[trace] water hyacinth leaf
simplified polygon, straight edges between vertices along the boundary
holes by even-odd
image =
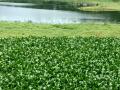
[[[86,89],[94,89],[116,89],[120,88],[119,80],[120,76],[120,39],[118,38],[105,38],[85,37],[87,38],[79,37],[70,38],[66,37],[50,37],[52,38],[44,37],[26,37],[22,38],[12,38],[0,39],[0,89],[3,90],[7,90],[26,89],[30,90],[49,89],[67,89],[71,90],[76,89],[76,90],[83,89],[88,90]]]

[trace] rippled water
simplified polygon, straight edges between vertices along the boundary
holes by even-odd
[[[58,10],[56,10],[56,8],[51,9],[51,11],[48,7],[48,9],[44,9],[42,8],[38,5],[30,3],[16,3],[4,2],[0,2],[0,21],[14,21],[27,22],[44,23],[60,24],[67,23],[75,23],[92,22],[98,22],[96,23],[105,22],[120,22],[120,18],[119,17],[120,13],[118,12],[106,12],[108,13],[104,12],[99,12],[101,13],[95,12],[90,12],[74,11]]]

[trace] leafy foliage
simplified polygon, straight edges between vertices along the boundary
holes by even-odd
[[[54,37],[50,38],[46,37],[26,37],[22,38],[14,38],[0,39],[0,89],[5,90],[14,90],[18,89],[23,90],[43,90],[41,89],[51,90],[55,89],[55,90],[59,89],[72,90],[78,90],[99,89],[103,90],[110,89],[116,90],[120,88],[120,39],[116,38],[99,38],[91,37],[87,38],[77,37],[73,38],[63,37]]]

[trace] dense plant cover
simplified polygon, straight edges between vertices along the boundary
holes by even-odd
[[[90,89],[95,90],[95,89],[106,90],[116,90],[120,88],[120,39],[116,38],[99,38],[91,37],[87,38],[77,37],[72,38],[64,37],[54,37],[50,38],[46,37],[25,37],[23,38],[14,38],[0,39],[0,90],[44,90],[42,89],[51,90],[63,89],[68,90],[86,90]]]

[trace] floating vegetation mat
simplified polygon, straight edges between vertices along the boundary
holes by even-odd
[[[88,37],[82,38],[84,37],[76,37],[72,38],[64,37],[54,37],[50,38],[46,37],[25,37],[23,38],[12,38],[0,39],[0,90],[44,90],[42,89],[49,90],[63,90],[61,89],[68,90],[95,90],[99,89],[104,90],[116,90],[120,89],[120,39],[118,38],[106,38]]]

